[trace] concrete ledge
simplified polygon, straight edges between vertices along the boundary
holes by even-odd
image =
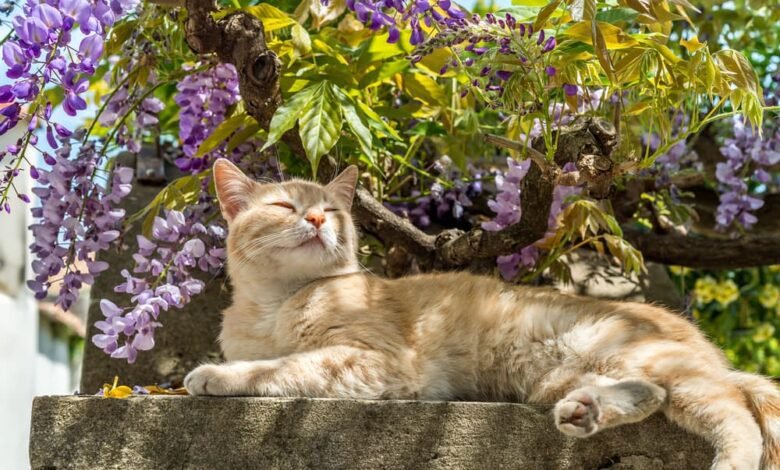
[[[553,426],[549,407],[502,403],[489,403],[247,398],[170,397],[160,396],[119,399],[45,396],[34,399],[30,451],[32,469],[109,469],[113,468],[220,469],[628,469],[707,469],[714,455],[710,445],[667,422],[663,416],[654,416],[642,423],[609,430],[581,441],[561,435]]]

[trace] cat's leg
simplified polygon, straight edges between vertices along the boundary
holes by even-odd
[[[743,392],[734,385],[722,379],[729,373],[724,370],[722,375],[703,375],[699,370],[697,374],[684,376],[669,387],[669,399],[665,411],[668,418],[682,427],[707,439],[715,447],[716,456],[711,470],[759,470],[763,441],[759,425],[751,412]]]
[[[308,352],[300,353],[272,360],[240,361],[221,364],[202,365],[188,374],[185,379],[185,386],[191,395],[293,396],[348,398],[381,398],[393,391],[391,376],[390,362],[380,353],[344,346],[334,346]]]
[[[624,380],[616,381],[606,378],[601,378],[600,382],[611,381],[608,385],[598,384],[583,386],[572,391],[556,404],[554,411],[555,423],[559,430],[565,434],[579,438],[587,437],[601,430],[619,425],[641,421],[660,408],[666,398],[666,392],[662,387],[643,380]]]

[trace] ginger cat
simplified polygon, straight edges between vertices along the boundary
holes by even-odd
[[[660,410],[673,422],[709,440],[717,450],[712,469],[780,469],[780,392],[768,379],[731,369],[721,351],[705,339],[695,326],[679,316],[653,305],[599,300],[562,294],[552,290],[514,286],[491,278],[462,273],[427,274],[397,279],[383,279],[361,272],[356,257],[357,235],[349,214],[358,171],[350,166],[326,187],[301,180],[269,185],[253,182],[225,159],[214,164],[214,176],[221,209],[229,224],[228,271],[234,287],[234,304],[225,310],[220,342],[228,363],[196,367],[184,380],[192,395],[239,395],[390,399],[514,401],[555,404],[554,417],[558,429],[569,436],[586,437],[606,428],[639,421]]]

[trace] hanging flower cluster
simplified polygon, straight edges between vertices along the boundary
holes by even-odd
[[[31,170],[38,178],[38,184],[32,191],[40,199],[41,205],[32,209],[32,216],[38,220],[30,226],[34,241],[29,247],[33,256],[32,269],[35,277],[27,283],[39,300],[45,298],[49,289],[56,280],[61,281],[56,303],[66,310],[77,300],[79,291],[83,284],[92,284],[95,276],[108,268],[107,263],[94,260],[95,253],[108,248],[120,235],[120,223],[125,215],[125,210],[112,207],[130,192],[133,169],[123,167],[113,171],[101,170],[102,159],[92,143],[81,145],[72,157],[72,144],[68,138],[63,138],[63,144],[52,156],[45,153],[44,157],[50,169]],[[76,260],[85,262],[88,271],[82,273],[76,265]],[[107,172],[108,178],[97,178],[96,174],[102,171]],[[60,280],[56,277],[64,272]]]
[[[154,330],[162,325],[159,319],[161,313],[171,308],[182,308],[196,295],[204,291],[205,285],[199,276],[216,275],[224,266],[226,230],[218,216],[218,203],[209,190],[211,177],[202,177],[198,200],[183,211],[165,210],[162,217],[155,217],[150,238],[138,235],[138,251],[132,255],[135,265],[132,272],[121,270],[124,282],[115,287],[115,292],[131,295],[131,306],[121,307],[106,299],[101,301],[101,310],[106,318],[95,324],[102,333],[92,336],[93,343],[115,358],[122,358],[132,363],[136,360],[138,352],[154,348]],[[224,120],[228,107],[240,101],[237,72],[233,66],[220,64],[209,69],[191,74],[178,84],[175,100],[181,106],[179,131],[183,144],[180,157],[176,159],[177,166],[184,171],[198,174],[209,168],[215,158],[230,158],[254,178],[269,178],[276,173],[276,163],[257,154],[259,143],[249,140],[230,152],[222,144],[201,158],[196,155],[199,147]],[[145,100],[137,114],[147,114],[136,118],[138,125],[156,122],[154,101],[147,108]],[[117,103],[116,116],[128,111],[122,97]]]
[[[488,201],[488,206],[496,215],[493,220],[483,223],[482,228],[488,231],[500,231],[520,221],[521,215],[520,184],[527,174],[530,168],[532,163],[530,159],[519,162],[519,163],[508,157],[507,161],[508,171],[503,175],[497,175],[495,181],[498,192],[493,200]]]
[[[165,106],[161,100],[153,96],[143,97],[145,90],[139,87],[132,88],[126,83],[117,87],[113,94],[107,98],[103,111],[96,120],[103,126],[108,127],[119,125],[115,138],[116,145],[125,148],[130,152],[137,153],[141,151],[142,138],[145,132],[155,127],[159,122],[158,116]],[[129,126],[125,115],[135,112],[134,126]],[[147,87],[153,86],[156,81],[154,74],[150,73],[147,83]],[[112,82],[108,73],[105,78],[106,82]]]
[[[432,219],[437,221],[454,220],[461,220],[464,216],[467,209],[473,205],[472,199],[482,193],[483,189],[481,180],[484,172],[470,166],[468,170],[469,178],[464,178],[457,169],[453,168],[451,159],[446,155],[434,162],[433,168],[435,172],[453,183],[450,187],[445,188],[441,183],[437,182],[432,185],[428,194],[423,195],[417,190],[412,191],[409,198],[400,202],[386,202],[385,206],[397,215],[410,219],[415,226],[425,228],[431,225]]]
[[[533,25],[516,22],[516,18],[507,12],[503,18],[499,18],[490,12],[483,18],[475,14],[468,18],[458,18],[449,20],[441,32],[416,48],[411,57],[413,62],[417,62],[427,55],[441,48],[452,48],[457,56],[441,68],[440,73],[444,74],[451,68],[456,68],[462,65],[473,70],[472,86],[501,95],[504,91],[506,82],[517,73],[524,75],[529,73],[539,66],[549,78],[556,74],[556,68],[545,64],[544,56],[555,49],[557,42],[555,36],[546,36],[544,30],[534,31]],[[497,66],[495,58],[505,56],[517,59],[516,63]],[[463,88],[462,97],[468,93],[469,88]]]
[[[55,283],[60,283],[56,303],[66,310],[73,305],[83,284],[92,284],[96,275],[108,268],[106,263],[95,261],[95,253],[108,248],[121,235],[118,229],[125,212],[112,207],[129,193],[133,170],[126,168],[112,169],[106,165],[105,149],[88,140],[89,132],[52,121],[53,106],[45,100],[43,92],[52,85],[63,91],[62,110],[73,118],[88,107],[83,96],[88,88],[88,81],[103,53],[103,44],[108,28],[138,2],[132,0],[106,1],[66,0],[43,2],[28,0],[22,6],[22,13],[13,18],[13,31],[1,48],[7,76],[14,82],[0,87],[0,134],[6,133],[23,120],[29,122],[23,136],[0,153],[0,158],[11,156],[0,174],[0,204],[9,212],[8,200],[12,191],[25,202],[31,202],[29,196],[18,192],[13,181],[25,168],[36,183],[32,191],[41,202],[31,210],[35,222],[30,226],[34,239],[31,245],[33,279],[27,282],[37,298],[43,299]],[[30,147],[38,150],[44,159],[39,168],[28,157]],[[45,135],[45,141],[39,142],[39,130]]]
[[[434,23],[445,24],[450,20],[455,20],[465,17],[465,13],[448,0],[347,0],[346,4],[349,9],[355,12],[358,19],[369,26],[373,30],[388,28],[388,43],[396,43],[400,38],[400,28],[404,27],[398,24],[398,17],[402,21],[407,22],[411,31],[410,44],[415,45],[420,44],[425,38],[421,23],[431,27]],[[324,4],[328,0],[322,0]]]
[[[209,168],[216,158],[228,158],[250,174],[258,169],[253,166],[259,157],[262,162],[266,160],[257,154],[263,144],[255,139],[245,140],[234,148],[230,149],[227,143],[223,143],[201,156],[197,155],[202,142],[226,119],[229,108],[240,101],[238,74],[233,64],[219,64],[204,71],[189,75],[177,84],[178,92],[174,99],[180,107],[179,135],[182,142],[182,155],[176,159],[176,164],[181,170],[197,174]],[[264,174],[268,165],[261,165],[260,171]]]
[[[135,361],[138,351],[145,351],[154,348],[154,330],[162,324],[157,321],[161,312],[173,308],[181,308],[189,302],[192,296],[201,293],[205,282],[193,276],[198,272],[215,274],[221,269],[225,259],[224,240],[226,235],[224,227],[217,224],[204,225],[200,221],[215,210],[215,204],[205,196],[202,201],[183,212],[167,210],[164,217],[156,217],[153,225],[151,241],[140,234],[137,238],[140,251],[133,255],[135,266],[132,274],[125,269],[121,273],[125,281],[113,289],[119,293],[130,294],[134,305],[129,308],[121,308],[105,298],[100,303],[105,319],[97,322],[96,326],[102,333],[92,336],[93,343],[115,358],[124,358],[131,363]]]
[[[753,212],[764,205],[764,201],[751,191],[746,178],[751,177],[755,182],[765,185],[772,183],[772,177],[766,168],[780,163],[780,126],[770,123],[765,130],[765,138],[760,137],[757,132],[745,125],[741,117],[735,117],[733,123],[734,135],[726,140],[720,150],[727,160],[716,165],[716,177],[721,187],[720,202],[716,214],[717,227],[724,229],[737,222],[746,229],[751,228],[758,220]]]
[[[11,158],[0,180],[0,204],[8,211],[7,200],[12,189],[24,202],[29,202],[29,197],[17,192],[13,182],[26,159],[27,145],[37,146],[36,128],[45,126],[48,145],[55,149],[59,146],[54,134],[67,138],[74,131],[51,121],[51,105],[41,103],[41,94],[48,85],[55,85],[65,93],[61,108],[71,117],[88,108],[83,96],[88,88],[88,76],[94,74],[96,65],[102,54],[107,29],[122,15],[137,4],[137,0],[90,1],[84,0],[63,0],[41,3],[31,0],[27,0],[22,7],[22,13],[13,19],[13,37],[2,45],[2,57],[7,67],[6,76],[15,82],[0,87],[0,103],[6,104],[0,111],[0,136],[15,127],[21,120],[29,121],[27,132],[23,138],[0,153],[0,159],[9,154]],[[83,36],[75,47],[75,36]]]

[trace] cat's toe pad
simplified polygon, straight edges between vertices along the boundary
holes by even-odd
[[[184,385],[190,395],[229,395],[231,392],[230,387],[232,372],[225,366],[206,364],[198,367],[189,373],[184,380]]]
[[[576,390],[556,404],[554,412],[555,422],[558,429],[565,434],[576,437],[587,437],[598,431],[598,420],[600,413],[597,396],[585,390]]]

